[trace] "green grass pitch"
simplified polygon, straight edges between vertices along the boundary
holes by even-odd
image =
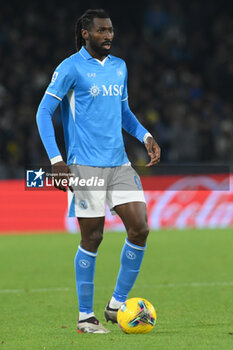
[[[145,297],[156,307],[158,319],[156,325],[150,334],[142,335],[125,335],[117,325],[106,324],[103,314],[105,306],[113,291],[119,267],[121,250],[126,234],[105,232],[104,242],[100,245],[96,268],[94,308],[97,318],[111,331],[108,335],[79,334],[76,330],[77,308],[73,261],[81,235],[58,234],[40,235],[0,236],[0,350],[104,350],[135,350],[139,349],[174,350],[190,349],[227,350],[233,349],[233,229],[214,229],[210,230],[165,230],[151,232],[140,274],[129,297]]]

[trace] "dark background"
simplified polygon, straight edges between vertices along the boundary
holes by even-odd
[[[232,1],[202,0],[174,0],[133,2],[119,1],[110,3],[109,1],[43,1],[15,1],[1,2],[0,8],[0,178],[23,178],[26,165],[31,167],[35,164],[50,164],[38,134],[35,119],[38,106],[55,68],[63,59],[75,52],[74,27],[76,19],[88,8],[105,8],[109,13],[115,27],[115,38],[112,54],[122,57],[127,63],[129,75],[129,100],[131,108],[141,122],[154,135],[162,149],[161,164],[232,164],[233,158],[233,7]],[[125,134],[126,148],[130,159],[134,165],[144,165],[148,159],[143,146],[136,140]],[[58,110],[54,119],[58,142],[64,155],[63,133]]]

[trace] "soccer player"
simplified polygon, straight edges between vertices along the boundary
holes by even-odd
[[[145,144],[150,160],[148,167],[158,163],[160,159],[160,148],[149,132],[140,124],[128,106],[127,83],[127,70],[125,62],[121,59],[110,55],[111,46],[114,35],[113,26],[109,15],[103,10],[87,10],[77,21],[75,30],[77,52],[63,61],[56,69],[38,109],[37,116],[37,122],[41,138],[50,159],[53,173],[62,173],[59,178],[67,178],[71,172],[80,178],[87,178],[90,174],[106,180],[104,190],[92,190],[68,187],[69,215],[78,217],[81,234],[81,241],[75,257],[75,269],[77,290],[79,305],[79,314],[77,328],[80,332],[93,333],[106,333],[110,332],[96,319],[93,309],[94,283],[95,265],[98,247],[102,241],[105,217],[105,203],[116,213],[120,216],[126,228],[127,236],[121,255],[121,265],[113,295],[105,308],[105,317],[107,321],[117,322],[117,311],[125,300],[133,286],[139,272],[146,246],[146,242],[149,231],[148,227],[145,200],[138,175],[131,166],[125,152],[121,128]],[[52,120],[53,113],[60,103],[61,109],[67,155],[67,164],[63,161],[56,142]],[[66,192],[67,187],[60,184],[57,188]]]

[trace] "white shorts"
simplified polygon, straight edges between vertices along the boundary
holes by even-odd
[[[114,207],[121,204],[132,202],[145,202],[144,194],[139,176],[133,168],[128,164],[117,167],[109,168],[92,167],[77,165],[70,165],[69,167],[73,175],[78,179],[79,183],[76,182],[74,187],[74,192],[68,191],[68,203],[69,207],[68,214],[69,217],[101,217],[105,216],[105,205],[107,204],[113,215],[115,214]]]

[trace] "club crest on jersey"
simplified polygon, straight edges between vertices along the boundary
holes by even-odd
[[[101,86],[102,88],[94,84],[94,86],[93,84],[89,90],[89,94],[90,92],[91,96],[96,97],[102,93],[102,96],[118,96],[118,95],[122,96],[123,92],[123,89],[124,85],[112,84],[105,86],[104,84]]]
[[[123,76],[123,71],[119,69],[117,71],[118,76]]]

